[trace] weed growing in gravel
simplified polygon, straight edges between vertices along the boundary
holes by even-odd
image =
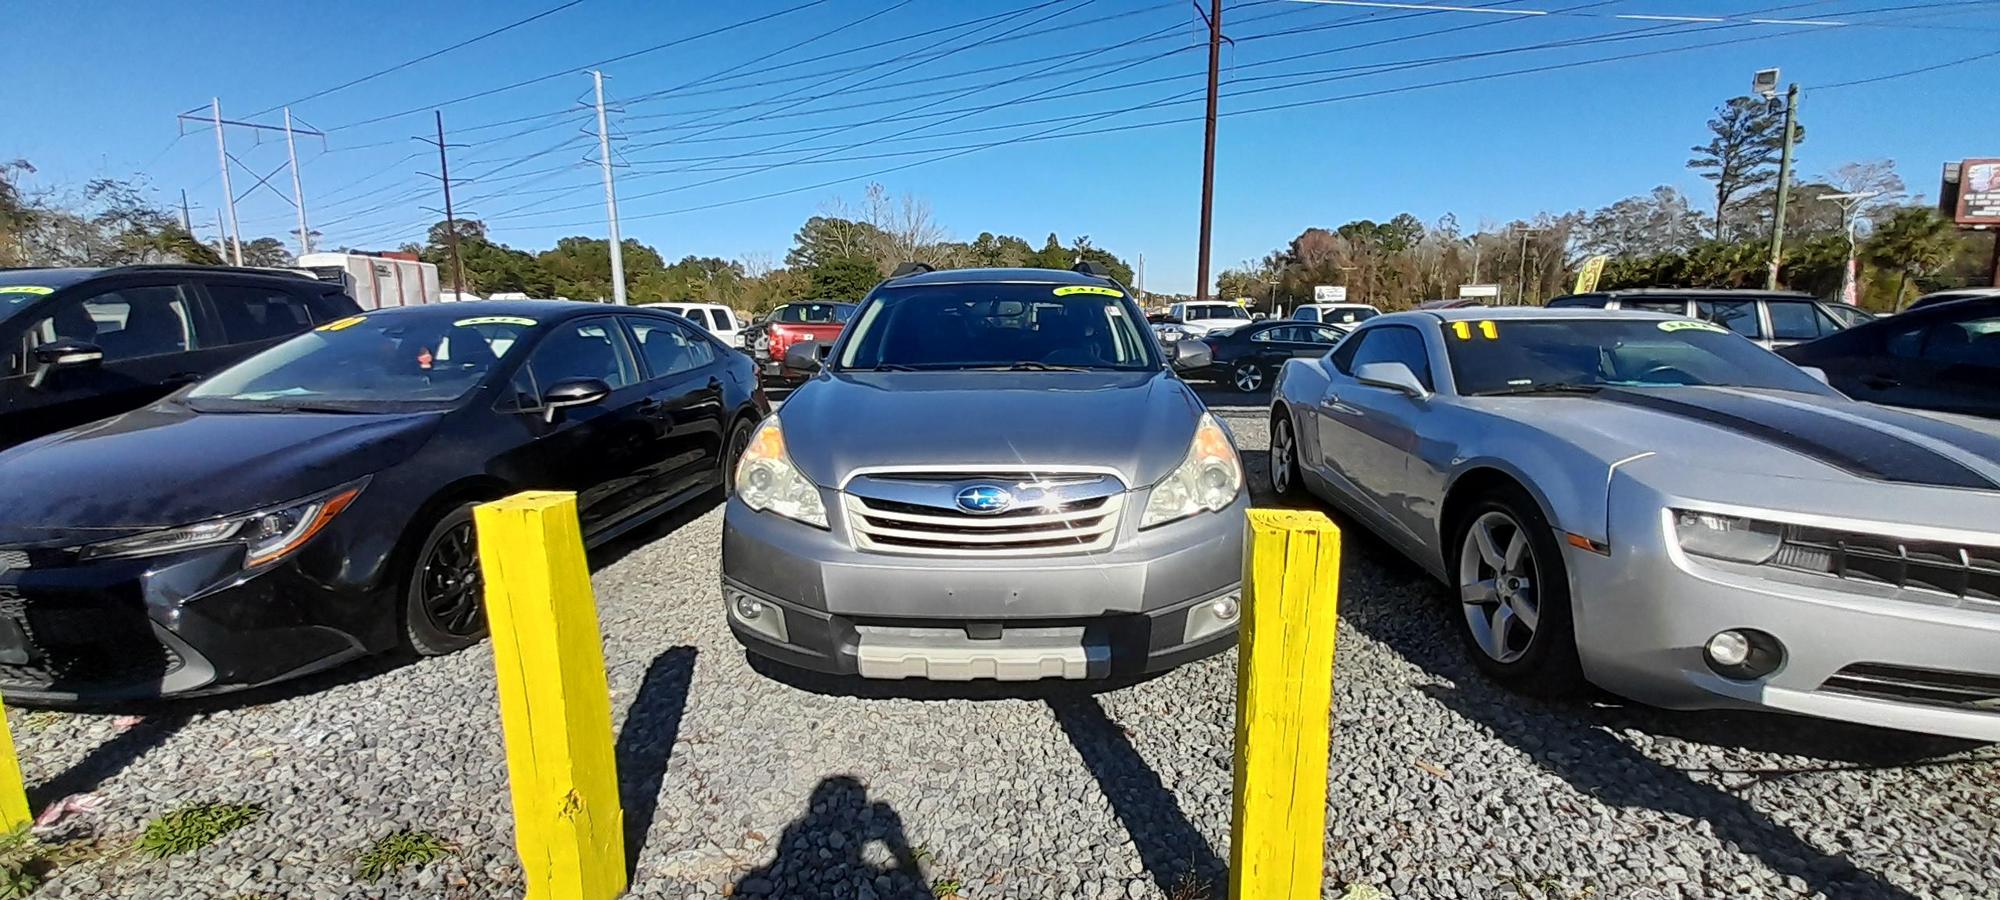
[[[158,859],[199,850],[232,832],[257,822],[266,815],[266,810],[260,805],[209,803],[183,807],[149,822],[139,842],[139,848]]]
[[[22,827],[0,836],[0,900],[15,900],[26,897],[40,885],[53,865],[47,854],[47,848],[38,841],[27,827]]]
[[[358,873],[364,879],[374,881],[409,866],[420,866],[443,859],[452,854],[455,849],[450,843],[435,835],[424,831],[406,830],[390,834],[374,842],[359,858]]]
[[[63,713],[50,710],[36,710],[24,714],[22,718],[22,725],[25,731],[37,733],[45,732],[63,721],[67,717]]]
[[[960,897],[960,892],[964,886],[957,879],[941,878],[932,882],[930,886],[932,896],[938,900],[953,900]]]
[[[1212,885],[1190,871],[1181,871],[1177,876],[1168,894],[1168,900],[1212,900]]]

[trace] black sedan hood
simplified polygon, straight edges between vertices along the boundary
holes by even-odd
[[[248,511],[302,497],[374,472],[409,457],[429,437],[442,413],[356,414],[254,413],[234,414],[198,413],[176,404],[164,403],[56,434],[0,452],[0,544],[44,544],[67,539],[100,539],[112,533],[178,525]]]

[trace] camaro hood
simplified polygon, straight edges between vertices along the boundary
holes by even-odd
[[[1571,397],[1492,398],[1487,411],[1533,425],[1609,462],[1651,450],[1665,462],[1728,473],[1835,481],[1862,481],[2000,492],[2000,437],[1929,417],[1835,397],[1786,392],[1704,387],[1659,389],[1607,389],[1595,395]]]
[[[162,403],[108,420],[60,432],[0,453],[0,543],[45,543],[67,534],[101,538],[102,533],[186,524],[293,500],[368,474],[408,457],[427,439],[441,414],[199,414],[176,404]]]
[[[1106,467],[1116,472],[1129,487],[1148,485],[1165,476],[1186,457],[1202,407],[1187,385],[1165,371],[1139,372],[890,372],[834,373],[814,379],[786,400],[779,411],[791,460],[814,482],[834,488],[860,468],[898,467],[957,472],[1011,472],[1061,466]]]

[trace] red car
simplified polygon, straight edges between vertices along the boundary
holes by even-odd
[[[762,383],[768,387],[795,387],[810,377],[805,373],[785,370],[782,365],[785,353],[793,345],[802,341],[818,341],[823,348],[831,347],[858,306],[852,303],[820,301],[809,301],[780,306],[760,323],[746,339],[745,345],[757,363]]]

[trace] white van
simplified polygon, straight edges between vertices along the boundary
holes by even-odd
[[[653,308],[662,309],[682,316],[703,327],[730,347],[738,347],[741,327],[734,310],[721,304],[701,303],[652,303],[643,305]]]

